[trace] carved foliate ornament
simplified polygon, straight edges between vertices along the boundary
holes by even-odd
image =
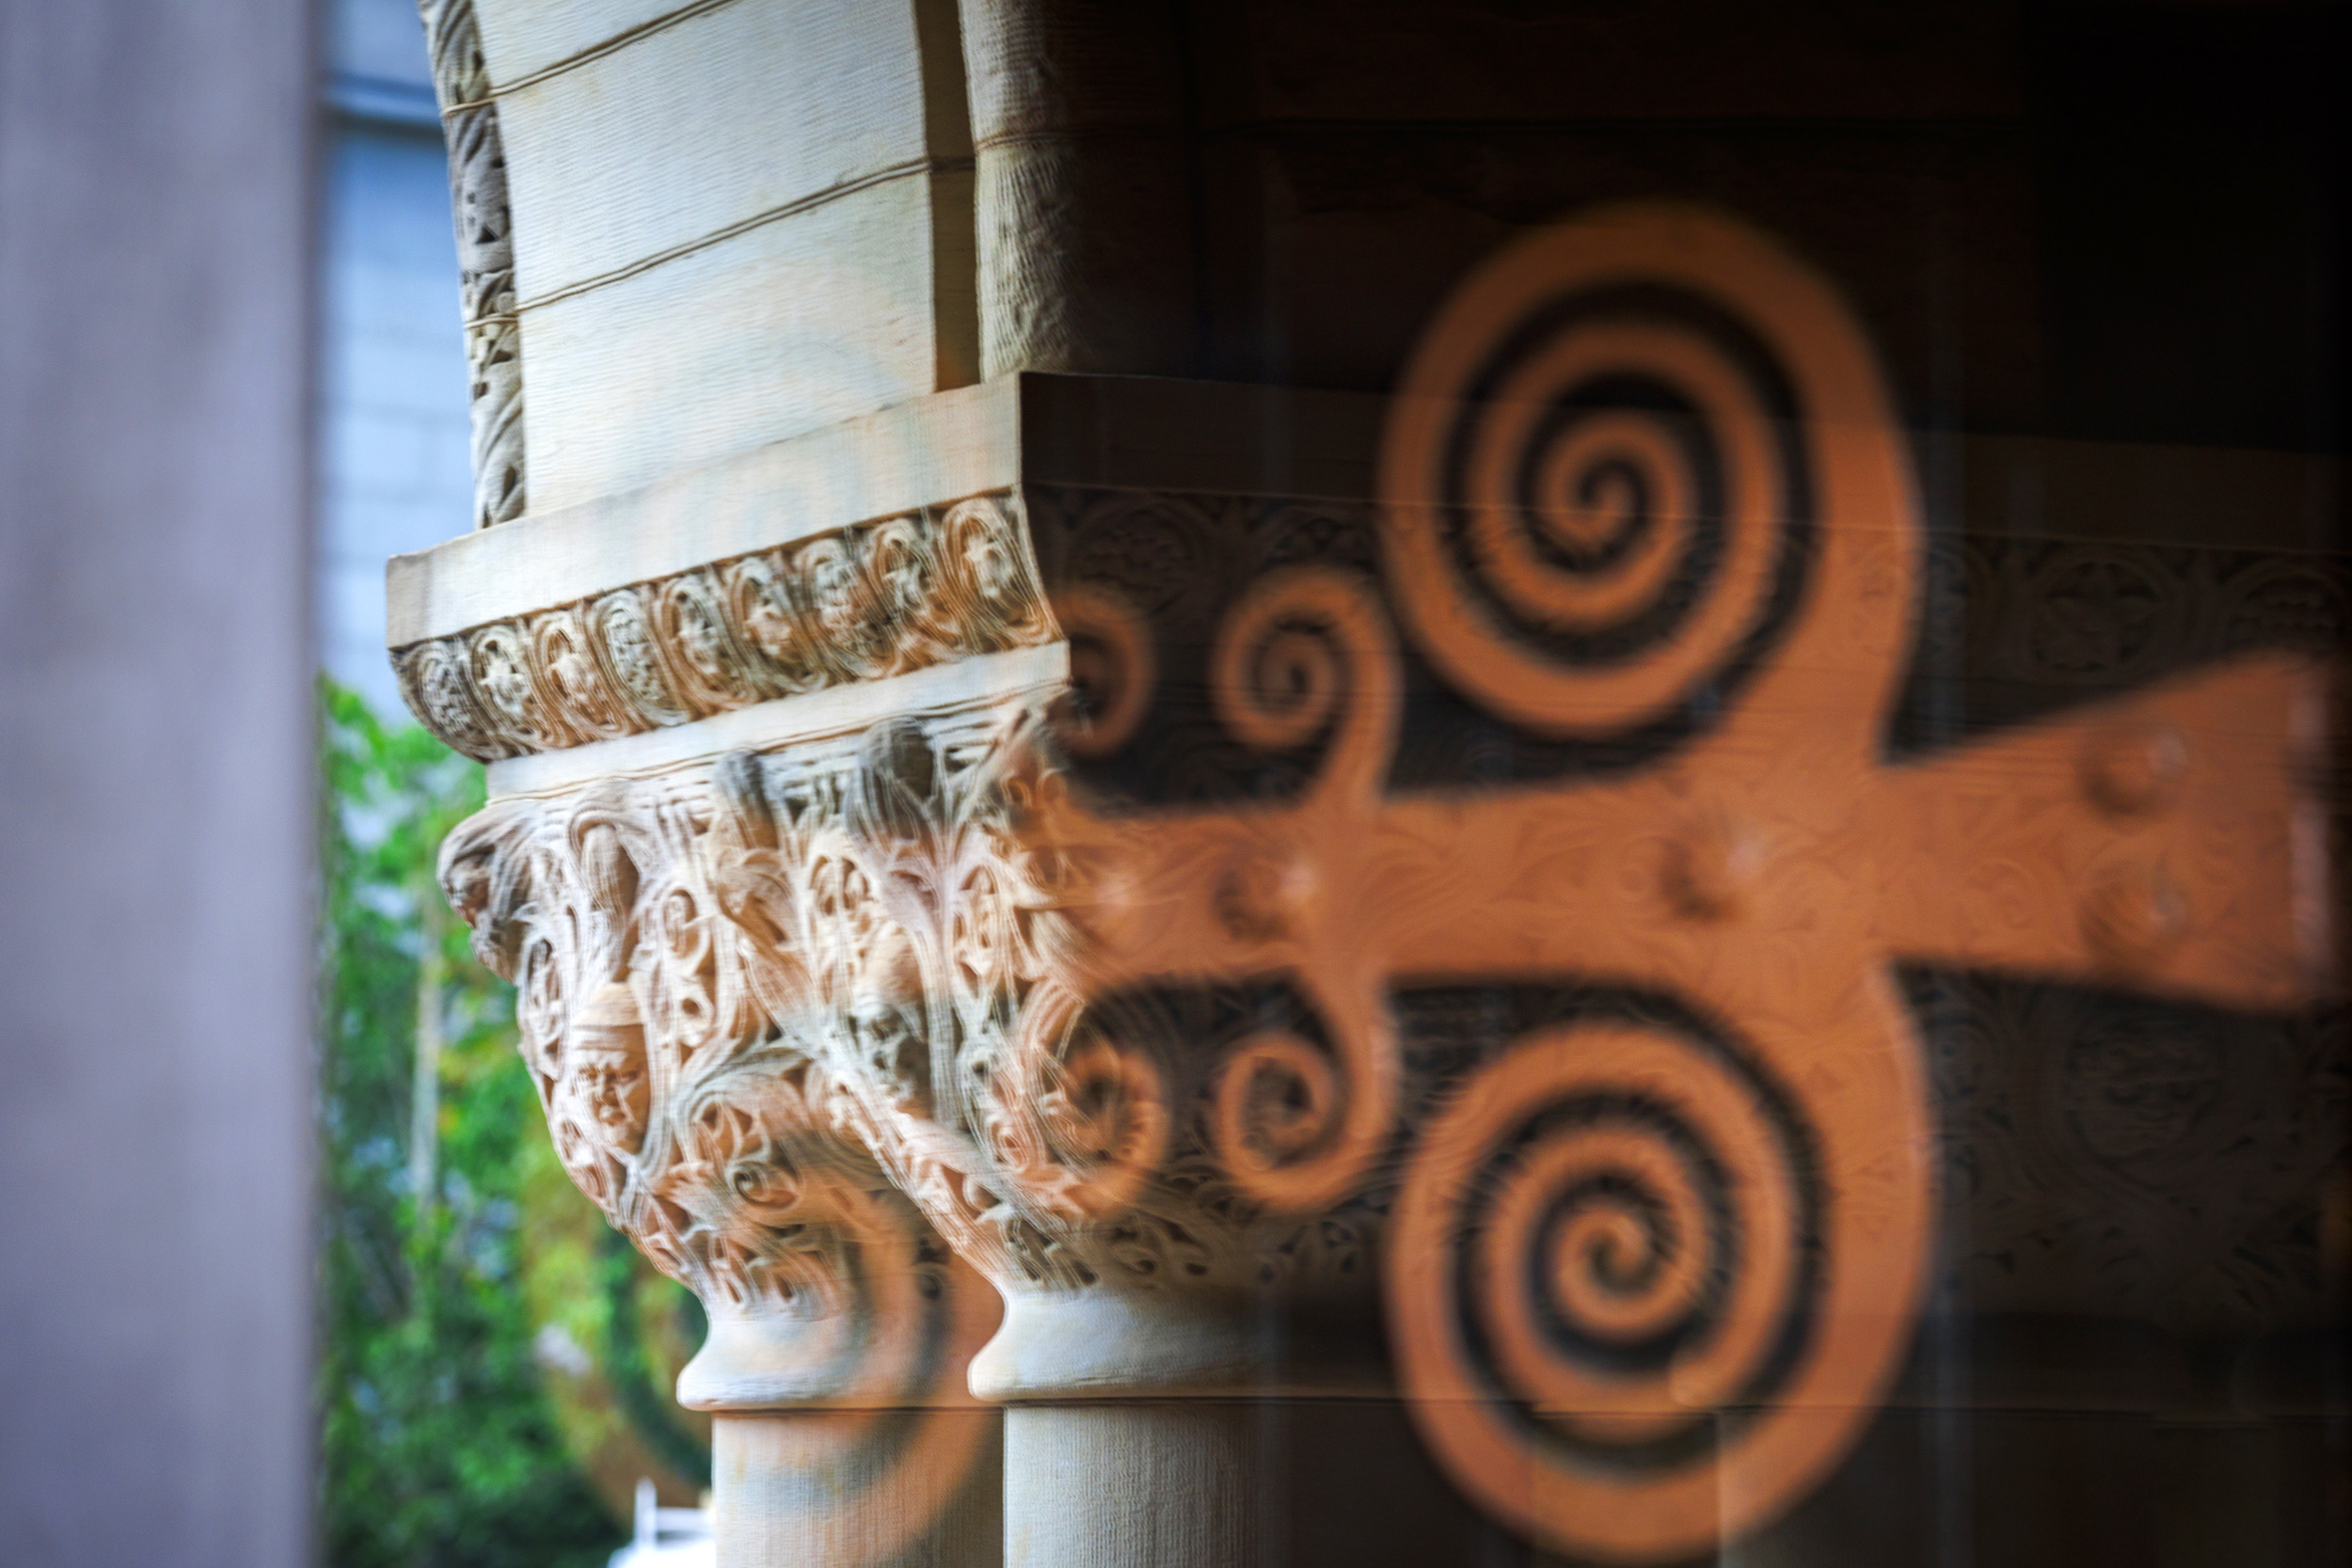
[[[784,1409],[842,1413],[808,1459],[866,1478],[912,1466],[946,1481],[987,1456],[988,1429],[973,1420],[964,1370],[999,1318],[995,1296],[946,1246],[851,1132],[832,1038],[803,1022],[838,999],[881,994],[870,1014],[920,1005],[912,990],[869,974],[857,944],[837,943],[820,984],[803,970],[787,982],[746,958],[779,932],[761,926],[758,904],[782,841],[738,811],[756,765],[743,758],[722,784],[600,784],[556,802],[503,799],[462,825],[443,846],[441,881],[486,964],[516,984],[518,1035],[561,1161],[577,1184],[662,1271],[696,1291],[710,1319],[709,1339],[678,1379],[681,1402],[721,1413]],[[811,1495],[809,1527],[871,1534],[854,1496]],[[893,1517],[889,1527],[913,1537],[926,1521]]]

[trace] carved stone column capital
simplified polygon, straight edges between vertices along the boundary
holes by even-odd
[[[810,1037],[776,1027],[794,1006],[772,969],[746,962],[779,844],[742,809],[758,767],[748,755],[710,777],[598,782],[551,798],[503,797],[460,827],[443,845],[440,879],[485,963],[517,984],[519,1037],[564,1169],[656,1265],[694,1291],[707,1307],[708,1338],[678,1378],[681,1403],[743,1419],[719,1423],[720,1448],[761,1453],[797,1481],[781,1501],[756,1486],[722,1508],[755,1506],[786,1517],[721,1522],[723,1538],[773,1537],[831,1562],[881,1561],[979,1507],[973,1548],[993,1561],[996,1423],[968,1394],[966,1368],[1001,1316],[996,1298],[876,1164],[845,1111],[835,1066]]]

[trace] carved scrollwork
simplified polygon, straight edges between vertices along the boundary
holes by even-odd
[[[440,879],[485,961],[517,983],[518,1038],[566,1172],[661,1270],[694,1289],[709,1314],[710,1338],[678,1380],[682,1402],[715,1411],[829,1408],[840,1413],[806,1463],[862,1479],[914,1465],[951,1497],[957,1477],[987,1452],[988,1426],[975,1419],[963,1370],[1000,1316],[994,1293],[949,1250],[856,1135],[856,1103],[906,1116],[904,1070],[920,1077],[922,1037],[891,1026],[921,999],[896,970],[879,906],[827,856],[840,845],[837,792],[787,795],[779,816],[756,763],[742,758],[688,784],[594,784],[558,800],[500,800],[464,825],[443,846]],[[844,1561],[872,1544],[851,1494],[819,1488],[807,1498],[808,1528],[843,1530]],[[926,1519],[893,1515],[888,1527],[912,1536]],[[810,919],[821,906],[841,927],[830,934]]]
[[[887,630],[879,586],[860,568],[852,540],[834,534],[801,546],[788,557],[794,579],[816,636],[818,646],[835,681],[854,681],[878,676],[888,665]]]
[[[2167,575],[2142,553],[2125,547],[2075,546],[2058,551],[2039,568],[2024,594],[2018,650],[2030,668],[2051,679],[2094,675],[2119,681],[2145,678],[2153,662],[2179,645],[2186,600],[2169,590]]]
[[[795,546],[746,556],[399,650],[393,657],[413,711],[452,747],[481,761],[554,750],[667,726],[834,684],[879,678],[967,657],[1042,643],[1057,634],[1021,529],[1007,511],[1008,498],[986,497],[832,532]]]
[[[962,626],[961,638],[978,652],[1006,650],[1049,641],[1054,634],[1053,622],[1039,588],[1025,531],[1004,507],[988,499],[977,499],[950,507],[938,527],[936,543],[949,620]]]
[[[744,557],[720,573],[725,590],[728,623],[738,629],[752,670],[768,689],[779,695],[790,695],[816,689],[828,679],[814,638],[793,602],[786,571],[773,555]]]
[[[468,670],[474,689],[501,730],[527,748],[537,749],[569,743],[572,734],[535,667],[529,632],[514,623],[501,623],[473,632],[468,640]]]
[[[530,628],[532,667],[572,733],[583,742],[630,734],[637,721],[602,673],[581,612],[568,608],[532,618]]]
[[[665,726],[687,721],[693,715],[675,689],[661,654],[644,594],[631,588],[605,595],[586,608],[587,618],[606,677],[644,727]]]
[[[732,705],[738,690],[761,690],[753,664],[729,624],[715,573],[696,570],[660,583],[653,595],[653,612],[660,647],[667,651],[666,668],[685,705],[698,712],[719,711]]]
[[[469,365],[476,528],[506,522],[523,515],[527,501],[520,342],[510,202],[498,113],[482,48],[473,0],[419,0],[443,121],[460,267],[461,297]]]
[[[1057,832],[1064,789],[1039,695],[957,718],[885,721],[843,740],[800,744],[660,781],[591,785],[555,801],[501,800],[458,832],[445,851],[445,884],[488,961],[516,980],[522,1039],[567,1170],[660,1266],[693,1285],[714,1309],[779,1311],[829,1278],[795,1246],[777,1251],[778,1215],[797,1201],[811,1139],[860,1147],[963,1256],[1008,1291],[1262,1282],[1309,1260],[1276,1261],[1266,1222],[1345,1196],[1384,1143],[1392,1111],[1393,1042],[1361,980],[1311,966],[1304,981],[1322,1021],[1313,1036],[1246,1041],[1214,1085],[1184,1056],[1184,1038],[1117,999],[1099,964],[1101,824],[1088,843]],[[1352,720],[1334,697],[1322,714],[1335,732],[1375,734],[1384,718],[1382,642],[1349,585],[1305,578],[1269,590],[1266,626],[1338,631]],[[1369,783],[1359,768],[1333,774],[1359,796]],[[1314,1085],[1303,1116],[1286,1073]]]
[[[451,639],[417,646],[393,661],[405,703],[426,727],[455,750],[484,762],[517,753],[520,748],[506,739],[502,728],[486,716],[469,673],[467,652],[461,641]]]

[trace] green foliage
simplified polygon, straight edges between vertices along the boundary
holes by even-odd
[[[433,883],[434,858],[445,832],[482,802],[480,771],[417,727],[387,728],[356,694],[327,683],[324,716],[323,937],[319,1070],[323,1180],[321,1255],[322,1550],[330,1568],[557,1568],[601,1563],[621,1534],[564,1448],[532,1354],[532,1327],[520,1281],[520,1204],[527,1138],[543,1136],[532,1087],[513,1046],[511,991],[474,961]],[[420,977],[429,942],[439,949],[443,1025],[430,1193],[410,1192]]]
[[[665,1312],[688,1320],[682,1336],[690,1346],[702,1343],[707,1325],[699,1301],[683,1288],[654,1272],[621,1232],[608,1228],[601,1231],[597,1260],[607,1304],[606,1331],[599,1365],[631,1431],[656,1460],[702,1489],[710,1486],[711,1454],[707,1435],[685,1423],[668,1392],[675,1383],[675,1370],[658,1367],[645,1330]]]

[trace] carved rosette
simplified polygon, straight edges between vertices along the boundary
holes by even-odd
[[[644,732],[832,686],[889,676],[959,659],[1047,642],[1056,635],[1011,498],[993,495],[861,525],[395,650],[393,659],[411,710],[454,750],[485,762]]]
[[[1048,615],[1024,533],[993,501],[868,525],[408,651],[403,675],[439,730],[480,756],[623,731],[994,648],[1067,637],[1073,690],[1035,689],[553,797],[502,799],[451,837],[442,879],[486,959],[518,985],[522,1039],[567,1169],[647,1253],[712,1306],[712,1361],[772,1388],[866,1309],[968,1320],[943,1246],[1003,1296],[1006,1321],[971,1372],[990,1399],[1159,1397],[1330,1386],[1264,1339],[1280,1314],[1381,1320],[1391,1380],[1439,1466],[1493,1514],[1557,1551],[1614,1560],[1675,1560],[1775,1517],[1842,1460],[1902,1359],[1923,1293],[1938,1204],[1929,1066],[1898,967],[1981,968],[2240,1007],[2296,1006],[2322,979],[2324,934],[2297,924],[2313,669],[2266,654],[1916,760],[1889,761],[1883,741],[1911,653],[1921,547],[1907,452],[1862,336],[1824,284],[1759,235],[1703,213],[1637,207],[1538,236],[1474,277],[1438,320],[1390,423],[1377,507],[1268,507],[1263,570],[1222,572],[1206,544],[1236,501],[1126,493],[1059,509]],[[2050,594],[2131,598],[2108,562],[2080,551],[2018,566]],[[1434,761],[1405,730],[1406,707],[1464,723],[1470,742]],[[2292,595],[2249,578],[2239,619]]]
[[[480,41],[473,0],[420,0],[447,145],[469,377],[472,465],[476,483],[475,527],[486,527],[522,516],[526,504],[521,344],[510,204],[497,107]]]

